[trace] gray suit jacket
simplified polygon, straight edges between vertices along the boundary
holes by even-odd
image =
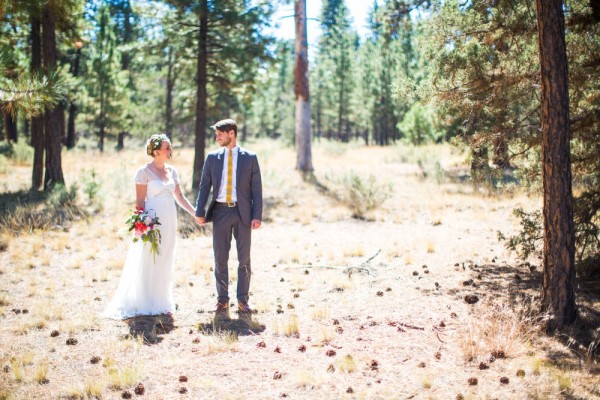
[[[260,170],[258,160],[256,154],[240,147],[237,159],[236,176],[236,191],[239,214],[244,224],[249,225],[253,219],[262,220],[262,184]],[[225,148],[221,148],[209,153],[206,158],[203,169],[200,184],[196,207],[196,216],[205,217],[207,223],[212,220],[212,212],[218,193],[221,181],[224,164],[224,158]],[[212,188],[212,195],[207,208],[206,206]]]

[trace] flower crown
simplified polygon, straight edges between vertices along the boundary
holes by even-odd
[[[164,141],[169,141],[168,135],[164,134],[157,134],[159,135],[154,135],[149,139],[147,147],[147,155],[152,156],[154,151],[160,148],[161,143]]]

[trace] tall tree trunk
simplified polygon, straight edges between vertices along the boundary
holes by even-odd
[[[117,140],[117,144],[116,149],[119,151],[123,149],[124,149],[124,139],[127,134],[127,132],[126,131],[122,131],[118,133]]]
[[[166,93],[166,97],[165,104],[166,102],[165,117],[165,133],[172,141],[172,133],[173,95],[173,91],[175,83],[174,70],[173,72],[174,67],[173,54],[173,47],[167,47],[168,54],[167,65]]]
[[[343,106],[344,98],[344,93],[345,87],[344,89],[345,81],[343,74],[340,78],[339,90],[338,95],[338,140],[343,140],[343,132],[342,132],[344,108]]]
[[[209,13],[207,0],[201,0],[200,8],[198,17],[199,21],[198,51],[197,60],[197,95],[196,114],[195,137],[195,153],[192,184],[194,188],[199,186],[204,160],[206,142],[207,96],[207,59],[208,55],[207,48],[208,26],[208,13]]]
[[[549,311],[552,316],[549,328],[559,328],[573,322],[576,316],[574,285],[575,270],[574,259],[574,232],[571,175],[568,82],[568,67],[566,53],[563,5],[562,0],[536,0],[539,41],[539,52],[541,73],[543,193],[543,209],[544,231],[542,305],[544,310]]]
[[[25,118],[23,120],[23,134],[26,138],[30,138],[30,123],[29,119]]]
[[[44,150],[45,146],[44,133],[44,120],[42,116],[32,118],[31,123],[31,144],[34,151],[32,173],[32,190],[38,190],[42,189],[44,168]],[[34,74],[41,71],[42,65],[41,25],[38,8],[31,11],[31,72]]]
[[[123,10],[124,16],[124,32],[123,41],[125,45],[129,44],[132,40],[132,30],[133,28],[130,20],[132,12],[131,4],[130,1],[126,1],[125,6]],[[128,70],[131,62],[131,50],[124,50],[121,55],[121,70]]]
[[[99,151],[102,153],[104,149],[105,133],[105,118],[104,105],[105,103],[103,94],[101,94],[100,106],[99,125]]]
[[[67,149],[71,149],[75,147],[76,136],[75,127],[75,120],[77,113],[77,107],[74,101],[70,101],[68,109],[68,119],[67,128],[66,145]],[[78,47],[76,51],[75,57],[71,66],[70,70],[71,74],[75,77],[79,77],[79,67],[81,56],[81,49],[80,44],[76,44]]]
[[[295,82],[295,119],[296,141],[297,161],[296,168],[304,173],[313,171],[311,145],[311,139],[310,124],[311,114],[309,98],[309,86],[307,46],[306,0],[295,0],[295,68],[294,72]]]
[[[7,134],[7,141],[15,143],[18,141],[17,122],[17,114],[15,109],[14,115],[13,113],[5,113],[5,126]]]
[[[61,129],[62,119],[60,107],[58,106],[51,110],[46,110],[45,115],[45,148],[46,152],[45,167],[44,190],[50,189],[57,184],[64,184],[61,155],[62,145],[62,134]],[[42,24],[43,60],[46,71],[57,69],[58,52],[56,44],[55,23],[55,16],[51,4],[48,3],[44,5],[42,16]]]
[[[499,134],[492,139],[494,152],[493,150],[492,163],[496,166],[503,169],[510,167],[510,164],[508,150],[508,142],[503,134]]]

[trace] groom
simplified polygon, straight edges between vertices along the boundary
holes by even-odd
[[[221,148],[208,154],[204,164],[197,201],[196,214],[196,222],[203,227],[206,222],[213,222],[213,247],[215,262],[215,274],[218,299],[216,312],[227,311],[229,306],[228,285],[229,280],[228,267],[229,252],[231,247],[232,234],[236,241],[238,260],[238,276],[237,289],[238,311],[251,314],[252,310],[248,304],[251,272],[250,250],[251,244],[251,230],[261,227],[262,211],[262,187],[260,170],[256,154],[240,147],[236,144],[237,126],[233,119],[224,119],[211,126],[215,131],[215,137]],[[206,209],[206,205],[212,187],[212,196]]]

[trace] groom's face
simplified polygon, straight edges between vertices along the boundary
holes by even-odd
[[[215,132],[215,138],[217,142],[222,147],[226,147],[230,145],[235,138],[234,130],[231,130],[227,132],[216,129]]]

